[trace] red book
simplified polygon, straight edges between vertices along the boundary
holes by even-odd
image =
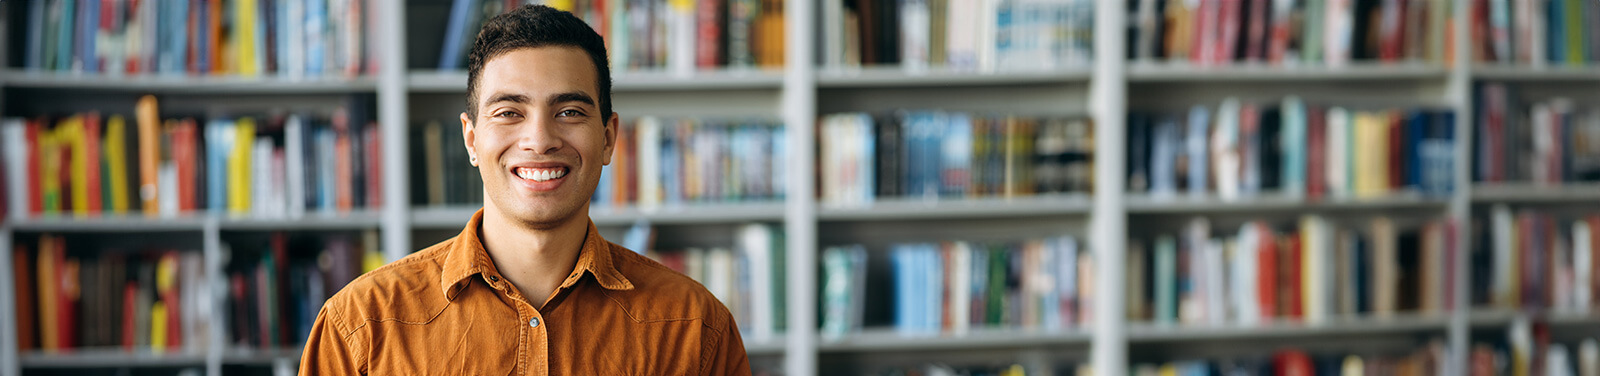
[[[126,283],[123,291],[122,324],[122,339],[121,343],[125,350],[131,351],[136,347],[137,309],[138,290],[137,283],[131,281]]]
[[[77,307],[81,293],[80,278],[79,274],[80,264],[76,258],[64,258],[64,240],[60,239],[54,242],[57,249],[55,255],[63,258],[61,263],[56,264],[59,268],[57,273],[58,279],[58,292],[60,296],[57,301],[58,344],[62,350],[69,350],[77,345],[78,326],[82,324],[78,322],[78,312]]]
[[[719,18],[722,14],[722,0],[697,0],[696,9],[697,14],[696,27],[696,66],[701,69],[714,69],[720,66],[721,49],[722,43],[720,43],[722,30]]]
[[[34,320],[37,308],[34,297],[35,290],[27,287],[33,285],[34,278],[30,272],[32,265],[27,247],[21,244],[14,245],[12,265],[14,273],[14,286],[16,290],[16,300],[18,349],[22,351],[32,350],[38,347],[36,332],[39,324]]]
[[[1239,49],[1238,43],[1241,30],[1244,26],[1242,22],[1242,0],[1225,0],[1220,2],[1220,16],[1216,19],[1220,40],[1210,43],[1213,50],[1210,54],[1212,58],[1211,63],[1215,65],[1229,64]]]
[[[336,136],[334,149],[335,159],[335,204],[338,211],[347,212],[353,208],[353,200],[352,179],[354,170],[350,138],[351,132],[348,122],[348,116],[342,110],[333,116],[333,128]]]
[[[1404,185],[1404,167],[1406,163],[1414,163],[1406,160],[1403,145],[1403,133],[1405,117],[1400,110],[1390,110],[1389,115],[1388,130],[1388,167],[1385,186],[1392,192],[1397,191]]]
[[[1284,350],[1273,355],[1272,360],[1274,374],[1280,376],[1316,376],[1312,360],[1309,355],[1303,352],[1295,350]]]
[[[1395,0],[1384,0],[1378,13],[1380,18],[1378,19],[1379,25],[1379,61],[1392,62],[1400,60],[1403,56],[1404,46],[1404,25],[1403,18],[1404,12],[1403,1]]]
[[[206,46],[204,50],[209,52],[211,56],[208,59],[210,66],[210,74],[216,75],[229,74],[234,73],[224,70],[222,40],[223,36],[222,29],[223,10],[222,0],[208,0],[206,6],[209,13],[206,18],[209,24],[206,39],[210,45]]]
[[[1590,274],[1591,277],[1589,281],[1578,281],[1578,283],[1587,283],[1591,286],[1590,290],[1591,294],[1591,305],[1594,302],[1600,302],[1600,271],[1600,257],[1596,257],[1592,254],[1590,258],[1591,263]],[[1600,215],[1591,215],[1586,218],[1586,223],[1590,232],[1590,245],[1591,252],[1600,252]]]
[[[1325,167],[1326,163],[1326,117],[1322,108],[1315,106],[1307,106],[1306,110],[1307,118],[1307,138],[1306,195],[1308,200],[1317,201],[1325,195],[1327,188]]]
[[[1303,317],[1302,286],[1303,282],[1302,269],[1302,258],[1303,248],[1298,235],[1292,233],[1284,235],[1280,239],[1279,254],[1282,267],[1279,270],[1278,279],[1281,285],[1279,292],[1280,316],[1287,318],[1298,319]]]
[[[1256,224],[1257,228],[1257,274],[1257,295],[1260,317],[1265,321],[1277,316],[1276,305],[1278,301],[1277,296],[1279,284],[1277,270],[1280,266],[1273,232],[1265,224]]]
[[[188,37],[185,49],[184,60],[185,71],[191,75],[198,73],[199,60],[204,48],[199,42],[205,38],[199,35],[207,30],[207,25],[200,25],[201,16],[206,10],[203,2],[193,1],[190,5],[185,28]]]
[[[379,131],[379,125],[375,122],[371,122],[363,129],[366,149],[366,156],[362,159],[366,164],[365,168],[366,174],[366,208],[377,209],[382,207],[383,203],[382,189],[383,185],[383,168],[382,137]]]
[[[25,140],[27,160],[26,165],[26,171],[29,196],[29,205],[27,209],[32,216],[43,212],[42,180],[40,167],[42,162],[42,156],[38,141],[39,134],[42,130],[43,125],[47,120],[43,118],[36,118],[25,121]]]
[[[1272,18],[1270,25],[1270,33],[1266,57],[1267,61],[1273,64],[1282,64],[1286,55],[1291,36],[1292,17],[1287,14],[1282,14],[1269,10]]]
[[[99,5],[100,9],[98,12],[99,17],[98,24],[98,36],[109,36],[120,31],[120,28],[116,25],[119,14],[113,11],[117,8],[117,0],[101,0]],[[102,52],[97,53],[96,61],[87,62],[84,64],[93,64],[95,72],[104,72],[108,66],[105,62],[109,54]],[[107,43],[103,41],[99,43]]]
[[[1484,165],[1488,166],[1486,170],[1481,172],[1483,182],[1501,182],[1505,180],[1505,167],[1504,162],[1506,158],[1504,150],[1504,130],[1506,107],[1506,88],[1499,84],[1490,84],[1483,87],[1484,118],[1483,127],[1477,138],[1482,140],[1479,148],[1485,152],[1479,155]]]
[[[171,158],[176,170],[178,202],[180,212],[191,212],[197,210],[198,204],[198,172],[199,166],[198,153],[198,127],[195,120],[190,117],[177,123],[171,134]]]
[[[163,290],[159,291],[160,297],[167,309],[166,320],[166,340],[167,348],[174,350],[181,349],[183,344],[182,339],[183,318],[181,314],[183,310],[181,305],[180,294],[182,286],[177,285],[177,275],[181,273],[179,255],[178,251],[167,251],[161,257],[162,269],[166,269],[165,273],[171,273],[170,277],[175,281],[169,286],[157,286]]]
[[[86,165],[90,167],[86,168],[86,184],[88,188],[87,198],[88,206],[88,212],[98,214],[104,210],[101,180],[101,165],[104,161],[101,157],[102,148],[101,143],[101,117],[98,112],[89,112],[84,117],[84,147],[86,151]]]

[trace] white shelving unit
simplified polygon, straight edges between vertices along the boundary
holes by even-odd
[[[817,14],[812,1],[785,1],[787,64],[782,71],[711,71],[682,76],[664,72],[614,72],[617,109],[627,115],[755,114],[781,119],[788,128],[787,196],[783,201],[667,207],[649,209],[596,207],[590,214],[598,226],[623,227],[640,220],[667,225],[711,225],[750,222],[783,222],[787,241],[788,332],[772,340],[745,343],[752,358],[781,357],[787,375],[818,375],[823,356],[968,350],[1012,351],[1049,362],[1052,349],[1076,349],[1100,376],[1126,374],[1131,346],[1418,333],[1446,336],[1454,353],[1465,353],[1473,327],[1503,327],[1519,313],[1461,308],[1439,316],[1352,317],[1317,325],[1288,323],[1215,327],[1163,326],[1125,322],[1123,256],[1131,218],[1305,212],[1433,212],[1470,224],[1473,205],[1490,203],[1593,204],[1600,202],[1600,185],[1548,187],[1523,185],[1474,186],[1469,179],[1473,82],[1484,80],[1549,84],[1600,82],[1600,67],[1535,69],[1476,65],[1469,60],[1468,38],[1456,37],[1454,66],[1357,64],[1344,68],[1240,66],[1205,68],[1127,62],[1123,55],[1126,10],[1119,6],[1097,6],[1093,65],[1047,71],[981,73],[875,67],[852,69],[814,66]],[[1336,86],[1326,94],[1338,101],[1390,87],[1414,88],[1401,93],[1384,93],[1457,111],[1457,189],[1449,198],[1403,194],[1363,199],[1332,199],[1314,202],[1274,194],[1227,202],[1210,196],[1160,198],[1124,193],[1124,121],[1130,107],[1169,105],[1197,92],[1259,88],[1305,90],[1306,85]],[[908,337],[876,327],[840,338],[821,338],[816,328],[818,250],[829,227],[939,220],[985,221],[994,219],[1047,221],[1085,233],[1096,260],[1094,322],[1079,329],[1054,332],[982,329],[956,336]],[[1095,195],[1059,195],[961,200],[883,199],[865,206],[831,207],[815,200],[815,124],[820,114],[916,107],[1090,115],[1096,126]],[[32,109],[5,109],[7,93],[18,91],[137,93],[221,96],[374,94],[384,144],[407,145],[408,129],[419,116],[413,106],[456,106],[465,90],[466,72],[406,71],[406,9],[401,2],[376,2],[381,21],[373,38],[386,62],[375,75],[346,79],[308,79],[137,76],[110,77],[0,70],[0,115],[22,114]],[[19,233],[107,234],[152,232],[198,234],[212,276],[222,271],[222,232],[379,229],[386,258],[397,259],[427,244],[413,244],[416,230],[455,231],[477,208],[410,206],[407,148],[388,147],[383,157],[392,163],[384,175],[386,207],[334,216],[312,216],[292,220],[242,219],[204,215],[177,217],[38,218],[0,224],[0,270],[10,270],[12,243]],[[215,345],[198,354],[155,354],[92,349],[61,354],[18,353],[15,337],[0,338],[0,376],[17,376],[24,370],[99,367],[203,367],[208,375],[221,375],[224,366],[293,366],[300,349],[247,350]],[[13,279],[0,277],[0,332],[16,333]],[[1456,257],[1454,301],[1468,302],[1468,257]],[[1600,316],[1553,315],[1551,325],[1600,326]],[[215,313],[212,343],[224,344],[225,317]],[[1457,7],[1455,36],[1467,36],[1467,8]],[[1456,240],[1465,253],[1473,240],[1464,229]],[[1465,368],[1465,358],[1448,362],[1456,372]],[[0,17],[0,30],[11,31],[9,15]],[[0,38],[0,62],[4,60],[8,36]],[[432,100],[444,97],[456,101],[442,105]],[[17,5],[0,3],[0,13]]]

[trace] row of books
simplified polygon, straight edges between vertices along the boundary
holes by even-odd
[[[1011,115],[986,115],[928,110],[897,111],[893,116],[878,117],[864,113],[847,113],[825,116],[820,127],[818,162],[821,200],[828,205],[864,205],[879,197],[948,197],[1013,196],[1056,193],[1087,193],[1093,188],[1093,124],[1089,119],[1072,117],[1030,117]]]
[[[1600,61],[1600,26],[1596,26],[1596,21],[1600,21],[1600,5],[1591,1],[1571,0],[1481,0],[1472,2],[1471,38],[1474,56],[1476,61],[1533,66],[1567,65],[1580,66]]]
[[[1572,99],[1559,97],[1542,100],[1526,101],[1518,97],[1515,91],[1500,83],[1489,83],[1480,87],[1478,113],[1474,123],[1477,142],[1474,146],[1474,179],[1480,182],[1531,182],[1537,184],[1553,184],[1600,181],[1600,107],[1578,105]]]
[[[787,325],[786,260],[784,232],[779,225],[751,223],[738,226],[732,246],[688,247],[680,249],[658,249],[652,245],[642,248],[647,256],[680,273],[684,274],[701,283],[731,311],[747,342],[762,342],[774,339],[776,334],[783,332]]]
[[[1509,375],[1556,375],[1567,376],[1600,374],[1600,338],[1588,337],[1565,343],[1552,339],[1552,330],[1547,322],[1523,317],[1513,320],[1506,330],[1504,338],[1486,342],[1481,340],[1474,344],[1468,355],[1469,375],[1476,376]]]
[[[86,256],[81,244],[69,244],[64,236],[44,234],[33,244],[20,242],[14,246],[12,265],[16,286],[17,341],[21,351],[70,352],[77,348],[120,348],[127,351],[198,353],[208,346],[211,326],[206,274],[200,252],[155,248],[131,248],[105,249]]]
[[[1194,106],[1186,113],[1132,113],[1128,121],[1128,190],[1160,197],[1173,196],[1182,191],[1195,197],[1213,193],[1227,201],[1273,191],[1310,199],[1355,197],[1364,199],[1406,190],[1434,196],[1447,196],[1454,188],[1454,112],[1430,110],[1353,110],[1344,107],[1310,104],[1292,96],[1277,103],[1255,104],[1228,97],[1213,111],[1205,106]]]
[[[1127,57],[1134,62],[1181,62],[1203,67],[1239,63],[1341,67],[1355,61],[1443,63],[1449,61],[1448,25],[1451,21],[1450,2],[1434,0],[1213,0],[1179,1],[1140,0],[1127,2],[1130,9]]]
[[[867,304],[883,304],[892,314],[891,324],[897,333],[914,336],[947,334],[962,335],[975,328],[1017,328],[1057,331],[1088,324],[1092,267],[1088,250],[1080,251],[1078,241],[1071,235],[1014,242],[985,242],[949,241],[934,243],[904,243],[891,245],[888,250],[889,287],[872,289],[890,294],[882,303],[868,301],[868,250],[860,244],[827,247],[823,252],[820,287],[822,335],[826,338],[837,338],[860,330],[866,323]]]
[[[959,71],[1042,70],[1073,66],[1087,66],[1092,60],[1093,22],[1096,2],[1088,0],[1004,1],[981,0],[827,0],[822,3],[820,57],[824,65],[830,67],[859,67],[865,65],[900,65],[908,70],[917,71],[938,67]]]
[[[1320,323],[1333,317],[1388,316],[1403,312],[1440,315],[1451,306],[1449,260],[1454,259],[1453,226],[1442,220],[1431,221],[1411,229],[1403,229],[1388,217],[1375,217],[1367,223],[1338,227],[1324,217],[1309,215],[1302,218],[1296,227],[1281,230],[1266,222],[1254,221],[1243,224],[1237,233],[1213,238],[1210,222],[1203,218],[1191,220],[1180,235],[1164,235],[1130,242],[1127,267],[1128,313],[1130,320],[1169,324],[1202,325],[1240,324],[1251,325],[1287,320]]]
[[[1474,293],[1479,303],[1496,307],[1583,313],[1593,312],[1600,300],[1600,256],[1595,253],[1600,247],[1600,214],[1572,217],[1558,216],[1549,212],[1527,209],[1515,211],[1502,203],[1492,208],[1485,224],[1488,231],[1479,232],[1474,262],[1474,275],[1483,276],[1475,286]]]
[[[349,76],[374,71],[373,45],[365,41],[374,20],[367,16],[368,5],[366,0],[199,0],[143,1],[40,0],[13,7],[17,12],[27,12],[22,64],[25,69],[111,75],[134,74],[281,76],[292,78],[342,75]]]
[[[1315,353],[1295,348],[1288,348],[1275,351],[1268,355],[1206,360],[1183,360],[1160,363],[1135,363],[1129,370],[1131,375],[1144,376],[1173,375],[1185,376],[1226,375],[1325,376],[1350,375],[1375,375],[1420,376],[1445,374],[1451,356],[1442,341],[1434,341],[1429,344],[1409,352],[1393,353],[1374,353],[1367,351],[1350,354],[1328,353]]]
[[[784,64],[784,0],[453,0],[437,68],[444,70],[461,70],[479,29],[487,19],[525,4],[540,3],[572,13],[585,21],[606,40],[613,69],[617,71],[667,70],[679,74],[688,74],[698,70],[722,69],[777,68]]]
[[[226,297],[226,314],[230,345],[240,348],[272,349],[298,346],[304,343],[325,300],[358,276],[382,265],[385,261],[378,249],[378,236],[376,230],[367,230],[360,233],[334,233],[292,237],[283,233],[273,233],[264,238],[239,239],[228,243],[222,253],[232,256],[221,285],[216,287],[227,291],[216,295]]]
[[[263,117],[220,117],[204,120],[189,117],[161,119],[154,96],[141,97],[132,124],[121,114],[103,116],[95,111],[58,118],[9,118],[1,121],[8,199],[12,219],[59,215],[84,216],[140,214],[165,217],[202,211],[263,218],[298,218],[309,212],[347,212],[356,207],[381,207],[382,147],[375,123],[360,122],[361,115],[339,109],[325,119],[302,113],[278,113]]]

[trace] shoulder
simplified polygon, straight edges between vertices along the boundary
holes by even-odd
[[[689,319],[702,320],[706,325],[720,329],[728,324],[732,317],[726,306],[721,302],[700,283],[651,259],[614,243],[609,245],[614,265],[635,287],[631,290],[608,291],[618,302],[626,307],[637,321],[679,321]]]
[[[446,250],[456,239],[452,238],[412,254],[355,278],[327,300],[324,309],[324,314],[337,321],[337,325],[351,331],[371,320],[426,321],[448,304],[440,287],[440,275]]]

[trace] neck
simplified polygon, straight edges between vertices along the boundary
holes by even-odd
[[[549,227],[535,226],[507,216],[491,204],[485,206],[480,235],[484,246],[499,273],[519,290],[530,305],[540,309],[553,293],[574,269],[583,243],[586,239],[588,228],[587,216],[573,218]]]

